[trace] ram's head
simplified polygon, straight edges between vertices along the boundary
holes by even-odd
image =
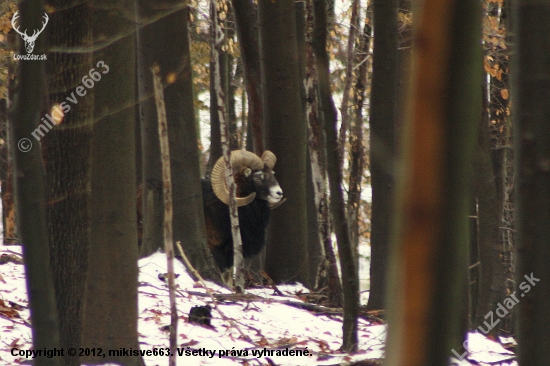
[[[248,205],[257,198],[268,201],[270,206],[274,206],[281,202],[283,195],[282,189],[274,176],[273,168],[276,162],[276,156],[270,151],[266,150],[263,154],[261,158],[252,152],[240,150],[232,150],[230,160],[234,173],[234,177],[237,187],[237,204],[239,207]],[[225,177],[225,166],[223,157],[220,157],[212,169],[211,179],[213,191],[220,200],[226,204],[229,204],[229,194]]]

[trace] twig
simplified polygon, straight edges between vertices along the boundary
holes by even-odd
[[[261,273],[261,274],[268,282],[272,287],[276,294],[280,296],[284,296],[284,295],[278,288],[275,283],[271,278],[266,272],[262,270]]]
[[[170,335],[170,345],[169,366],[176,366],[177,332],[177,324],[178,320],[175,289],[175,279],[173,262],[174,258],[172,227],[173,212],[172,199],[171,172],[167,122],[164,98],[159,65],[155,63],[151,68],[153,79],[156,105],[157,109],[160,146],[164,193],[164,244],[167,260],[168,283],[171,314]]]
[[[322,315],[333,316],[331,315],[343,316],[343,312],[342,308],[336,308],[313,304],[301,301],[289,300],[285,300],[266,298],[257,295],[249,294],[214,294],[210,295],[195,291],[187,291],[187,293],[193,295],[201,297],[214,296],[217,301],[234,301],[271,303],[275,303],[293,307],[304,310],[307,310],[316,313],[316,315]],[[385,312],[382,310],[375,310],[373,311],[360,311],[358,315],[361,318],[371,322],[384,323],[384,319],[377,317]]]

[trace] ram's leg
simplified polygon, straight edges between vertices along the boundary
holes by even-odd
[[[234,285],[233,280],[233,266],[231,266],[231,267],[222,273],[222,278],[225,284],[231,289],[232,289]]]

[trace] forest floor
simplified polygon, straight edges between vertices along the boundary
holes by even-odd
[[[359,320],[359,351],[351,355],[340,351],[342,331],[341,311],[307,303],[310,291],[300,285],[289,285],[251,289],[246,289],[246,295],[234,295],[227,289],[210,282],[206,284],[214,295],[209,295],[205,288],[191,279],[180,262],[175,261],[175,271],[177,275],[177,305],[179,314],[178,333],[178,364],[186,365],[379,365],[383,356],[386,333],[386,325],[365,313]],[[20,246],[0,246],[0,365],[29,364],[29,359],[11,354],[13,349],[28,350],[32,349],[32,339],[27,302],[24,268],[20,259]],[[167,285],[158,277],[166,272],[166,259],[165,254],[157,253],[139,261],[139,321],[138,328],[141,351],[152,351],[143,357],[147,366],[168,365],[168,357],[157,353],[164,352],[169,347],[168,330],[170,311]],[[462,360],[451,359],[450,365],[517,365],[514,354],[502,346],[478,333],[470,333],[467,353]],[[211,326],[203,326],[189,322],[189,312],[193,306],[211,306]],[[464,353],[464,349],[455,351],[457,355]],[[510,338],[502,342],[514,342]]]

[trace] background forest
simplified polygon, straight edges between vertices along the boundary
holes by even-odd
[[[342,312],[342,352],[357,351],[357,317],[364,314],[388,323],[386,365],[447,365],[452,349],[461,350],[468,331],[475,330],[495,340],[507,335],[516,338],[519,365],[545,365],[550,359],[550,272],[546,269],[550,253],[550,5],[541,0],[439,1],[336,0],[129,1],[97,0],[86,2],[26,0],[0,2],[0,173],[5,245],[23,245],[35,349],[59,347],[139,348],[137,324],[138,260],[166,247],[167,206],[174,211],[169,242],[180,243],[192,266],[207,280],[224,283],[206,243],[201,177],[210,177],[214,163],[230,150],[245,149],[261,156],[266,149],[277,155],[276,172],[287,201],[272,211],[264,252],[245,261],[246,288],[300,282],[310,291],[307,302]],[[159,129],[160,110],[151,67],[155,64],[160,68],[169,150],[171,201],[168,206]],[[25,48],[21,30],[42,29],[31,52]],[[106,360],[70,357],[39,362],[73,364]],[[139,357],[108,359],[123,364],[143,364]],[[28,53],[45,56],[44,62],[17,59]],[[33,145],[22,149],[23,138]],[[359,302],[363,292],[369,301]]]

